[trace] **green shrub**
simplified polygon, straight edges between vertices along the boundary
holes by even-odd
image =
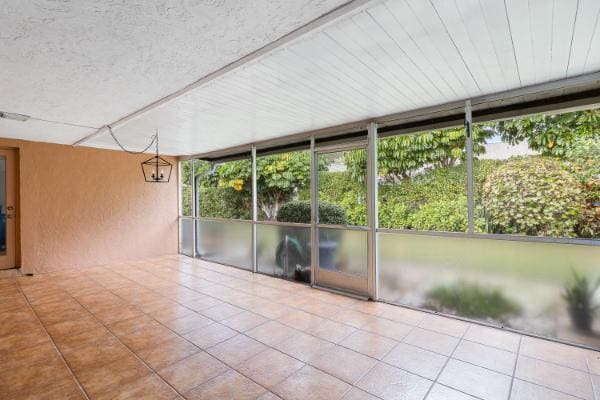
[[[580,183],[572,174],[566,171],[563,164],[556,160],[544,157],[531,157],[513,158],[500,166],[488,176],[483,184],[481,198],[488,229],[491,233],[523,234],[537,236],[553,236],[572,237],[576,236],[575,230],[582,208]]]
[[[429,230],[455,232],[466,232],[468,223],[467,219],[467,199],[464,195],[454,199],[447,199],[430,202],[422,206],[415,214],[410,217],[410,225],[412,229],[421,230]]]
[[[207,187],[201,187],[200,191],[199,206],[200,216],[205,217],[236,219],[251,219],[251,201],[243,192],[239,192],[231,188]]]
[[[292,201],[280,207],[277,215],[277,219],[279,222],[302,223],[311,223],[311,204],[307,201]],[[319,206],[319,220],[321,224],[342,225],[347,224],[347,217],[345,211],[340,207],[336,205],[327,203],[321,203]]]
[[[452,313],[462,316],[483,319],[489,318],[501,321],[507,317],[519,313],[520,308],[516,303],[505,297],[503,293],[497,288],[485,287],[475,283],[461,281],[451,285],[434,287],[426,293],[426,302],[423,306],[437,311]]]
[[[583,196],[585,200],[585,208],[583,209],[576,229],[578,236],[589,238],[600,238],[600,209],[597,205],[600,201],[600,135],[594,137],[580,137],[575,139],[571,147],[566,151],[566,157],[569,161],[569,168],[581,183],[583,191]]]

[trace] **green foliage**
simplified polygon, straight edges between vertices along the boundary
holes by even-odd
[[[590,282],[586,276],[580,275],[573,269],[573,281],[565,285],[564,290],[563,297],[569,306],[569,307],[590,313],[596,310],[598,306],[593,304],[594,295],[600,286],[600,278],[593,283]]]
[[[526,140],[530,148],[543,154],[559,157],[565,157],[576,141],[582,138],[591,137],[598,134],[600,125],[600,109],[594,109],[553,115],[536,115],[523,118],[500,121],[494,124],[494,128],[502,137],[503,141],[512,144],[516,144]]]
[[[437,130],[414,134],[401,135],[380,140],[378,144],[378,170],[382,179],[388,182],[399,183],[403,180],[415,176],[423,167],[432,169],[455,166],[466,157],[465,149],[466,141],[465,131],[463,127]],[[355,151],[346,153],[345,161],[352,178],[359,182],[364,182],[364,174],[366,170],[366,155],[364,151]],[[473,131],[473,151],[475,155],[482,154],[484,150],[483,144],[487,138],[492,136],[495,132],[477,125]]]
[[[319,182],[318,195],[319,201],[338,205],[344,210],[347,216],[347,223],[350,225],[362,226],[366,225],[367,216],[366,211],[366,192],[364,184],[360,184],[350,178],[348,172],[334,172],[324,171],[319,174]],[[303,199],[307,199],[311,197],[309,191],[304,191],[299,198]]]
[[[242,219],[247,220],[251,219],[251,197],[250,199],[242,193],[236,191],[230,188],[202,187],[200,190],[200,197],[198,201],[199,207],[200,215],[206,217],[234,219]]]
[[[543,157],[523,157],[512,159],[500,166],[487,177],[482,188],[482,204],[488,224],[488,231],[495,233],[522,234],[535,236],[576,237],[575,230],[582,206],[580,185],[576,178],[565,170],[562,163],[554,159]]]
[[[520,313],[520,308],[516,303],[509,299],[497,288],[486,287],[476,283],[461,281],[451,285],[435,287],[426,293],[426,302],[424,306],[437,311],[454,313],[461,316],[483,319],[492,319],[501,321],[512,315]]]
[[[311,222],[311,204],[307,201],[292,201],[280,207],[277,217],[278,222],[303,223],[307,224]],[[323,224],[340,225],[345,225],[348,221],[347,216],[343,209],[337,205],[326,203],[319,203],[319,222]]]
[[[430,202],[425,204],[414,214],[410,217],[410,228],[418,230],[429,230],[455,232],[466,232],[468,223],[467,220],[467,199],[464,195],[454,199],[441,200]]]
[[[310,180],[310,154],[306,150],[272,155],[257,157],[257,181],[258,205],[262,218],[275,221],[278,210],[282,204],[291,200],[297,195],[298,191],[308,187]],[[219,164],[216,168],[215,172],[202,180],[202,186],[206,188],[228,188],[232,191],[220,193],[233,197],[234,202],[239,203],[239,199],[235,199],[237,193],[251,200],[252,194],[252,165],[250,160],[244,159]],[[218,215],[209,215],[222,217],[227,213],[222,212]],[[227,202],[228,198],[221,200]]]

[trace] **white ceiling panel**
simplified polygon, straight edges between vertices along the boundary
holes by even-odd
[[[143,147],[157,128],[160,132],[161,150],[168,154],[184,155],[201,153],[441,104],[600,71],[600,3],[596,0],[372,0],[358,4],[346,13],[328,21],[235,68],[216,75],[176,97],[115,126],[115,132],[124,144],[137,148]],[[111,138],[105,132],[90,139],[84,145],[115,148]]]

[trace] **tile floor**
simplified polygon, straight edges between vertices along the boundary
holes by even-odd
[[[600,353],[590,351],[390,305],[361,301],[273,278],[178,255],[143,261],[27,277],[7,275],[0,280],[0,399],[322,399],[535,400],[600,399]]]

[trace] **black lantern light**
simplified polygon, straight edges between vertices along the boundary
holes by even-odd
[[[141,165],[144,177],[146,182],[155,183],[167,183],[169,182],[173,166],[167,161],[159,155],[158,132],[157,132],[154,138],[156,143],[156,155],[148,160],[142,162]]]

